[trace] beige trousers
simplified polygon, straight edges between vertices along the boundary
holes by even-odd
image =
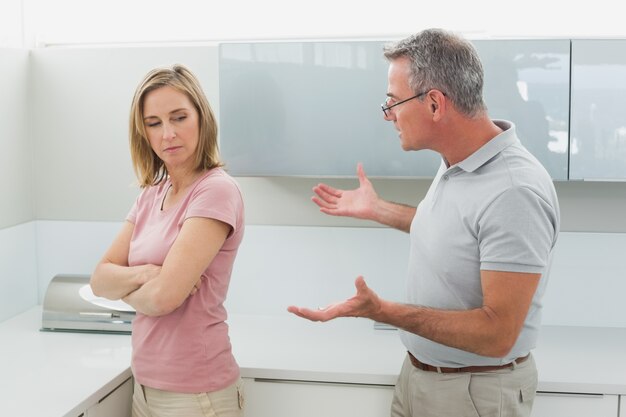
[[[220,391],[204,393],[179,393],[160,390],[143,386],[135,382],[132,409],[132,417],[243,417],[243,383],[241,379],[232,385]]]
[[[474,373],[441,373],[419,370],[412,365],[407,354],[397,383],[391,409],[391,417],[529,417],[534,399],[537,385],[537,371],[533,357],[512,368],[488,372]]]

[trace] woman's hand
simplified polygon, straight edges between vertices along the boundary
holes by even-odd
[[[143,285],[148,282],[158,277],[161,271],[161,266],[150,264],[145,264],[140,267],[141,269],[138,275],[140,285]]]
[[[190,293],[189,295],[191,296],[198,292],[202,283],[202,278],[200,278],[195,284],[192,288]]]

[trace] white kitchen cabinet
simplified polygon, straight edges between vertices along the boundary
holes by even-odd
[[[133,388],[133,378],[129,378],[122,384],[102,398],[98,403],[91,407],[84,413],[84,417],[131,417],[131,411]]]
[[[571,110],[571,118],[570,139],[571,143],[570,168],[570,179],[585,180],[626,180],[626,114],[623,109],[626,104],[626,39],[603,39],[583,40],[572,40]]]
[[[389,386],[291,381],[244,378],[245,406],[245,417],[252,417],[343,417],[348,416],[371,417],[389,416],[394,386]]]
[[[554,180],[568,180],[568,151],[570,59],[570,41],[561,39],[512,40],[476,40],[472,42],[478,51],[484,70],[484,98],[491,118],[509,120],[515,124],[517,134],[521,142],[543,165]]]
[[[572,417],[618,417],[618,395],[586,394],[537,392],[531,417],[559,417],[563,416]]]
[[[373,417],[388,416],[393,395],[393,386],[326,383],[317,382],[274,380],[245,378],[245,417],[320,417],[341,417],[352,415],[363,417]],[[626,417],[626,411],[619,414],[618,408],[619,396],[615,395],[538,392],[533,406],[532,417]]]
[[[362,162],[368,175],[374,177],[434,177],[442,159],[433,151],[404,152],[392,123],[384,120],[381,105],[386,98],[388,64],[382,53],[384,41],[291,42],[221,43],[219,55],[220,152],[228,162],[229,174],[237,176],[355,176],[357,162]]]
[[[442,159],[433,151],[405,152],[401,149],[393,124],[384,120],[380,105],[386,98],[388,63],[382,55],[383,41],[290,42],[225,43],[220,45],[219,59],[220,107],[220,148],[231,174],[237,176],[354,176],[357,162],[362,162],[367,173],[373,177],[434,177]],[[485,100],[492,118],[507,118],[515,123],[520,140],[542,163],[555,180],[566,180],[568,171],[569,84],[570,40],[547,40],[490,40],[474,41],[485,69]]]

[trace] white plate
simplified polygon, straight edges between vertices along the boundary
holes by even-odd
[[[85,300],[97,306],[118,311],[133,312],[136,310],[133,307],[121,300],[111,300],[104,298],[95,296],[89,284],[87,284],[79,289],[79,295]]]

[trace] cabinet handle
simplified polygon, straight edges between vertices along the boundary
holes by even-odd
[[[536,391],[537,395],[547,396],[568,397],[579,397],[592,398],[596,398],[600,399],[604,397],[604,394],[596,393],[584,393],[564,392],[542,391]]]
[[[570,179],[569,182],[620,182],[625,182],[625,179],[621,178],[577,178],[575,179]]]
[[[130,377],[124,381],[117,386],[108,393],[98,401],[98,404],[105,400],[108,397],[112,394],[123,385],[131,379],[133,378],[131,377]]]
[[[255,382],[270,383],[276,383],[299,384],[305,384],[328,385],[349,386],[368,387],[372,387],[393,388],[395,385],[387,384],[359,383],[347,382],[320,381],[304,380],[291,380],[285,379],[263,378],[256,378],[255,376],[254,380]]]

